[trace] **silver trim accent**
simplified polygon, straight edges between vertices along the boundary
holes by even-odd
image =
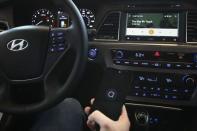
[[[189,42],[188,39],[188,15],[189,11],[187,11],[186,14],[186,43],[191,44],[197,44],[197,40],[196,42]]]
[[[166,109],[173,110],[184,111],[182,109],[178,108],[171,107],[163,106],[151,105],[145,104],[141,104],[129,103],[125,103],[125,105],[132,106],[139,106],[148,107],[159,108]]]
[[[145,42],[141,43],[143,42],[140,43],[136,42],[125,41],[127,42],[119,42],[115,43],[109,42],[111,43],[107,42],[96,41],[92,41],[88,43],[93,44],[97,44],[102,45],[100,44],[105,45],[111,44],[118,45],[128,45],[133,46],[144,45],[148,46],[146,45],[151,46],[149,45],[158,46],[177,46],[175,47],[180,46],[179,44],[170,42],[165,42],[167,43],[162,42],[158,43],[160,42],[150,42],[152,43]],[[186,45],[181,45],[184,46],[188,46]],[[184,44],[183,42],[182,44]]]
[[[22,39],[15,39],[7,43],[7,47],[10,51],[14,51],[15,52],[25,50],[29,45],[29,44],[26,40]]]
[[[118,33],[118,39],[99,39],[95,38],[94,41],[119,41],[120,39],[120,31],[121,17],[121,12],[119,11],[112,11],[114,12],[110,12],[108,15],[108,16],[105,17],[104,21],[105,21],[107,17],[113,13],[119,13],[119,20]],[[98,30],[100,29],[102,25],[101,25]],[[103,24],[103,23],[102,22],[102,24]]]

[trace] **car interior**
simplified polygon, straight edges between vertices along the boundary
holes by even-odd
[[[126,106],[131,123],[131,131],[197,131],[197,4],[195,0],[0,0],[0,113],[0,130],[5,131],[28,131],[33,123],[32,116],[53,107],[65,99],[71,97],[77,99],[83,107],[88,106],[91,98],[96,98],[98,106],[94,108],[107,114],[114,119],[118,118],[122,104]],[[84,122],[84,131],[90,131]]]

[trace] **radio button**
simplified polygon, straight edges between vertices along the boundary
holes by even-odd
[[[184,67],[186,69],[193,69],[194,67],[194,65],[192,64],[185,64]]]
[[[149,97],[149,93],[145,92],[143,94],[142,92],[142,97]]]
[[[174,79],[172,77],[168,76],[164,76],[163,79],[164,85],[167,87],[172,86],[170,87],[174,86]]]
[[[178,89],[172,89],[171,92],[174,93],[178,93],[179,92]]]
[[[166,94],[165,94],[161,96],[163,97],[161,98],[166,99],[170,99],[170,96]]]
[[[124,65],[125,65],[129,66],[130,64],[130,62],[128,61],[124,61]]]
[[[174,68],[174,64],[172,63],[164,63],[163,66],[163,68],[172,69]]]
[[[175,64],[175,68],[177,69],[181,69],[184,68],[184,64],[178,63],[179,64]]]
[[[131,64],[133,66],[139,66],[140,64],[140,62],[136,61],[132,61]]]
[[[124,63],[120,60],[114,60],[113,63],[117,65],[122,65]]]
[[[135,91],[134,96],[140,96],[140,93],[136,92]]]
[[[137,78],[138,81],[146,81],[146,77],[142,75],[139,75]]]
[[[149,90],[151,92],[155,91],[156,89],[154,87],[150,87]]]
[[[158,77],[156,76],[147,76],[147,82],[151,83],[155,83],[154,84],[158,82]]]
[[[178,98],[178,96],[176,95],[172,95],[171,98],[173,100],[177,100]]]
[[[160,92],[161,90],[162,89],[158,87],[156,90],[156,91]]]
[[[150,64],[152,65],[151,66],[155,68],[161,68],[161,63],[155,62]]]
[[[150,65],[150,63],[148,62],[141,62],[140,66],[141,65],[143,67],[149,67]]]
[[[164,88],[164,92],[169,93],[170,91],[170,89],[168,88]]]
[[[139,90],[141,89],[140,86],[134,86],[134,89]]]
[[[193,90],[189,89],[182,89],[181,92],[185,94],[192,94],[193,92]]]
[[[150,93],[150,96],[154,98],[160,98],[162,96],[158,93]]]
[[[144,86],[141,88],[145,91],[149,90],[148,89],[148,87]]]

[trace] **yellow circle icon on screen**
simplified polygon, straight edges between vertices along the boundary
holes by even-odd
[[[153,29],[151,29],[150,31],[149,29],[149,34],[152,35],[155,33]]]

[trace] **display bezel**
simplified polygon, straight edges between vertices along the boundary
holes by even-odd
[[[171,11],[164,12],[156,11],[146,12],[148,11],[136,11],[132,12],[125,12],[123,16],[124,18],[124,29],[122,33],[124,34],[124,40],[129,41],[148,41],[146,42],[150,41],[167,42],[181,42],[185,41],[185,34],[184,36],[185,32],[186,28],[185,29],[186,23],[185,24],[186,20],[186,17],[185,12]],[[127,15],[130,14],[134,14],[136,13],[146,13],[144,14],[149,13],[177,13],[179,17],[178,20],[178,37],[172,37],[156,36],[128,36],[126,35],[127,27],[127,20],[128,22]]]

